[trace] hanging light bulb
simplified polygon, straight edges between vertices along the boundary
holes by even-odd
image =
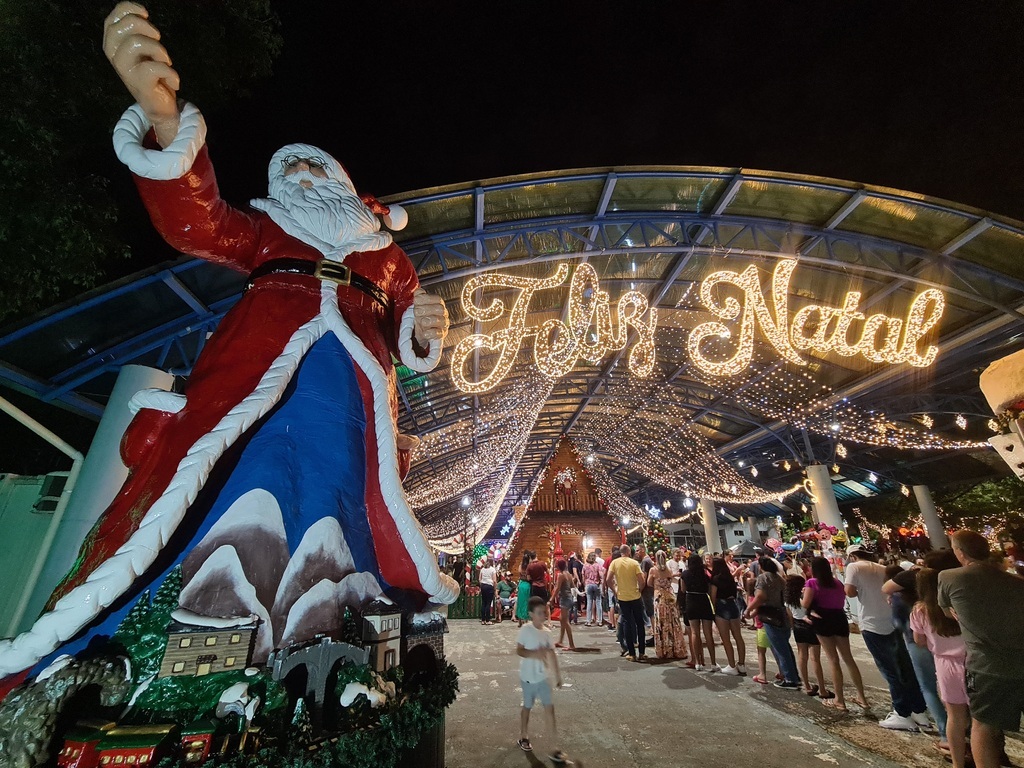
[[[905,484],[901,484],[900,488],[900,492],[906,497],[910,497],[910,490]]]
[[[873,472],[871,472],[868,476],[869,482],[873,483],[873,484],[878,482],[878,476]]]
[[[839,464],[835,463],[834,463],[831,468],[833,474],[838,474],[840,470]]]
[[[968,426],[968,422],[966,418],[963,414],[958,414],[956,417],[955,422],[958,427],[963,430],[966,430]]]
[[[988,428],[993,432],[997,434],[1001,431],[999,423],[996,419],[989,419],[987,423]]]
[[[934,424],[933,418],[929,414],[924,414],[920,420],[923,426],[924,426],[928,429],[932,428]]]
[[[759,474],[758,470],[756,466],[752,466],[750,470],[750,474],[754,477],[756,478]]]
[[[846,458],[848,454],[846,447],[842,443],[838,443],[836,447],[836,454],[842,458]]]

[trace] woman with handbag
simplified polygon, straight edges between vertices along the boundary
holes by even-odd
[[[783,679],[775,682],[776,687],[786,690],[801,690],[801,685],[796,660],[790,642],[791,631],[788,614],[785,605],[785,582],[780,573],[780,566],[772,557],[760,557],[759,564],[762,571],[756,582],[754,599],[745,614],[750,618],[756,615],[763,625],[780,668]]]
[[[857,693],[854,703],[867,710],[868,705],[860,671],[852,654],[849,638],[849,624],[845,610],[845,586],[833,575],[830,563],[824,557],[815,557],[811,564],[812,578],[806,582],[801,601],[802,606],[807,609],[817,638],[829,662],[836,699],[822,699],[824,705],[843,712],[847,711],[844,696],[844,679],[840,659],[846,667]]]
[[[714,611],[710,595],[710,579],[700,555],[692,553],[687,561],[687,566],[681,575],[685,597],[685,606],[686,616],[691,628],[691,638],[694,656],[691,660],[692,668],[698,672],[716,672],[720,671],[715,658],[715,646],[713,636]],[[710,666],[704,665],[704,648],[706,644],[710,660]]]

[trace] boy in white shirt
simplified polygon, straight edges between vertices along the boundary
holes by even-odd
[[[517,636],[517,654],[520,658],[520,678],[524,701],[521,713],[521,732],[518,744],[523,751],[529,752],[533,749],[528,736],[528,727],[531,710],[535,701],[539,701],[547,713],[552,738],[557,741],[556,721],[552,699],[552,691],[548,676],[550,667],[554,674],[557,686],[561,688],[562,682],[551,636],[545,625],[548,618],[547,603],[540,597],[534,596],[527,602],[530,621],[521,627]],[[567,757],[561,749],[555,749],[550,756],[554,764],[568,764]]]

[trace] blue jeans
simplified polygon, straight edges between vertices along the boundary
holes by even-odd
[[[908,717],[913,713],[924,713],[927,708],[915,675],[912,663],[901,632],[895,630],[887,635],[878,634],[862,629],[862,637],[878,668],[888,685],[893,704],[893,708],[900,716]]]
[[[587,621],[590,623],[595,623],[599,625],[603,623],[603,615],[601,589],[600,584],[588,584],[585,589],[587,600]]]
[[[936,669],[933,655],[927,647],[920,646],[914,643],[907,623],[899,618],[894,616],[894,622],[898,632],[903,632],[907,650],[922,694],[928,709],[936,723],[940,739],[945,740],[946,736],[947,714],[945,707],[938,693]]]
[[[619,600],[620,614],[624,645],[630,656],[636,655],[636,647],[639,646],[639,653],[643,656],[645,649],[644,613],[643,603],[641,599],[627,601]]]
[[[783,627],[774,627],[764,623],[764,627],[782,675],[787,682],[796,683],[800,682],[796,659],[790,644],[791,629],[787,626]]]

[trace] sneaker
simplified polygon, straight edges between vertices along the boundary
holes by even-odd
[[[747,675],[747,671],[745,665],[741,664],[737,666],[738,673],[742,676],[746,676]]]
[[[912,718],[901,716],[895,711],[891,711],[888,716],[878,723],[879,726],[888,729],[915,732],[919,730],[918,726]]]
[[[738,668],[730,666],[723,667],[719,671],[723,674],[729,676],[740,676],[740,672]]]
[[[782,680],[783,681],[776,681],[773,686],[780,689],[789,690],[800,690],[802,687],[801,683]]]
[[[921,713],[912,713],[910,718],[919,728],[926,729],[932,729],[932,723],[926,711]]]
[[[722,671],[722,668],[718,665],[716,664],[712,664],[708,669],[709,672],[714,673],[718,673]]]
[[[693,668],[695,672],[701,673],[709,670],[706,666],[700,664],[696,664]]]

